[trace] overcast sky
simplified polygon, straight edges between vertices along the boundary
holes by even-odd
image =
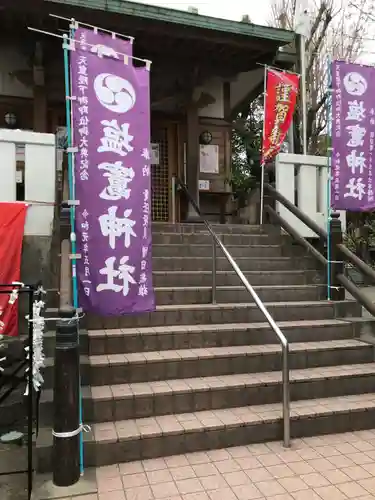
[[[189,6],[193,6],[198,8],[199,14],[211,16],[226,19],[240,21],[243,15],[248,14],[253,22],[257,24],[266,24],[270,17],[270,8],[271,0],[254,0],[250,1],[240,0],[193,0],[186,2],[175,0],[164,1],[160,0],[137,0],[137,3],[145,3],[151,5],[159,6],[183,10],[187,11]]]

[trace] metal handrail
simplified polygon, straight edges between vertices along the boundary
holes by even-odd
[[[189,193],[187,187],[176,177],[172,177],[172,194],[175,190],[176,185],[184,192],[192,206],[205,225],[213,240],[212,296],[212,303],[216,303],[216,248],[218,245],[224,255],[243,284],[252,297],[260,311],[262,312],[269,325],[276,335],[281,345],[282,351],[282,377],[283,395],[282,399],[283,417],[283,443],[285,447],[290,447],[290,395],[289,372],[289,344],[287,339],[281,331],[255,291],[227,249],[223,243],[214,231],[209,223],[203,216],[195,201]]]
[[[327,242],[327,232],[321,228],[309,217],[277,191],[270,184],[265,184],[265,189],[274,199],[278,201],[294,215],[319,236],[322,241]],[[318,260],[325,266],[329,265],[327,259],[305,239],[282,217],[271,207],[268,204],[265,208],[266,212],[278,222],[296,242],[300,244],[305,248]],[[375,305],[360,289],[343,274],[338,274],[337,279],[341,284],[371,315],[375,317]],[[342,258],[352,263],[354,267],[358,268],[366,277],[375,280],[375,271],[352,252],[341,242],[337,247],[341,253]]]
[[[301,211],[298,207],[294,205],[272,186],[266,183],[264,187],[266,192],[279,202],[301,221],[310,229],[316,233],[323,241],[327,241],[327,231],[319,226],[308,216]],[[350,262],[353,266],[358,268],[366,277],[375,281],[375,271],[367,264],[358,257],[342,243],[338,245],[338,247],[344,260]],[[270,207],[266,209],[273,215],[270,211]]]

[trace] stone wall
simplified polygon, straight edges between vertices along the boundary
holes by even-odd
[[[58,298],[59,270],[59,262],[58,251],[54,242],[54,238],[50,236],[25,236],[23,244],[21,270],[21,280],[24,284],[31,285],[41,281],[48,293],[46,299],[48,307],[57,307],[56,302]],[[28,298],[25,293],[20,299],[19,308],[20,334],[27,334],[27,323],[24,316],[28,313]]]

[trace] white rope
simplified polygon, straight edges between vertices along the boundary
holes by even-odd
[[[50,321],[57,322],[57,321],[61,322],[72,323],[81,319],[86,315],[83,313],[80,314],[76,313],[73,317],[69,318],[54,317],[44,318],[44,322],[48,322]],[[29,315],[27,315],[26,318],[29,322],[33,323],[36,320],[34,319],[29,319]]]
[[[45,366],[45,358],[43,350],[43,339],[45,324],[45,318],[40,314],[45,305],[44,301],[40,300],[36,300],[33,305],[33,344],[32,377],[33,386],[35,391],[39,392],[44,382],[44,379],[41,373],[41,369]],[[28,346],[24,348],[26,353],[26,359],[29,360],[29,356],[30,347]],[[24,394],[26,397],[29,393],[29,385],[27,381],[26,389]],[[41,293],[45,293],[41,286],[38,290]],[[29,368],[27,368],[25,372],[29,372]],[[30,376],[30,372],[27,377],[28,379]],[[26,316],[29,322],[29,316]]]
[[[82,432],[86,432],[86,433],[91,431],[91,427],[88,425],[81,424],[78,428],[72,431],[62,432],[57,432],[53,430],[52,431],[52,435],[57,438],[61,438],[63,439],[70,438],[76,436]]]

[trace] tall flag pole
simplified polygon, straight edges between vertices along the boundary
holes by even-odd
[[[306,41],[304,36],[300,34],[300,47],[301,69],[301,96],[302,118],[302,150],[304,155],[308,154],[307,153],[307,107],[306,84],[306,62],[305,45]]]
[[[260,225],[264,224],[263,223],[264,200],[264,183],[265,165],[263,159],[263,155],[262,153],[261,168],[261,174],[260,197]],[[264,98],[263,124],[262,141],[263,141],[262,146],[263,147],[265,135],[266,117],[266,105],[267,83],[267,65],[264,68],[264,90],[263,94]]]
[[[298,0],[296,5],[295,16],[295,32],[299,35],[301,74],[300,84],[301,88],[301,100],[302,122],[302,146],[303,154],[307,154],[308,145],[307,140],[307,103],[306,80],[306,39],[310,36],[311,24],[311,19],[308,10],[308,0]]]
[[[327,187],[326,200],[327,204],[326,208],[327,218],[327,290],[327,300],[331,300],[331,255],[330,242],[331,236],[330,231],[331,209],[331,195],[332,173],[331,159],[332,151],[332,77],[333,79],[332,70],[332,64],[328,58],[327,65],[328,80],[327,99],[327,174]]]
[[[76,260],[76,234],[75,230],[76,220],[75,202],[76,198],[75,193],[75,167],[74,140],[73,119],[74,119],[71,93],[72,85],[72,80],[71,69],[69,63],[69,51],[70,44],[65,39],[64,48],[64,66],[68,65],[69,75],[64,76],[69,79],[69,85],[66,89],[66,102],[68,106],[66,110],[67,118],[67,137],[68,141],[69,175],[69,197],[74,203],[70,206],[71,222],[71,236],[72,268],[73,272],[73,261],[74,263],[74,275],[72,274],[73,306],[77,309],[79,305],[78,292],[78,288]],[[80,470],[80,474],[84,475],[84,467],[83,463],[84,459],[83,436],[81,431],[79,445],[80,455],[79,460]],[[81,427],[83,421],[82,398],[81,375],[79,369],[79,423]],[[73,18],[69,28],[69,37],[74,40],[74,26],[75,22]],[[78,341],[79,339],[79,331],[78,333]]]

